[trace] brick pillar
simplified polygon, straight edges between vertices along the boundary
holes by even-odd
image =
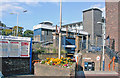
[[[80,49],[80,40],[82,40],[82,36],[76,36],[75,43],[76,47],[75,51],[78,52]]]
[[[66,26],[66,37],[68,37],[68,26]]]
[[[59,34],[57,33],[53,33],[53,46],[57,51],[58,49],[58,38]]]

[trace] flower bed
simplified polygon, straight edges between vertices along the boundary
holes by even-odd
[[[46,58],[46,59],[41,61],[40,63],[43,64],[45,64],[59,67],[71,68],[73,63],[76,62],[74,60],[70,58],[71,57],[65,58],[61,57],[61,59],[55,58]]]

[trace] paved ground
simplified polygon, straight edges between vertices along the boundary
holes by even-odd
[[[118,73],[113,71],[78,71],[76,75],[77,77],[78,78],[119,78]]]

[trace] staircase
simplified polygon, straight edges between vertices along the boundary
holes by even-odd
[[[75,45],[75,39],[66,39],[66,45]]]

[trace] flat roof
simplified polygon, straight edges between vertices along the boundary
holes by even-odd
[[[71,25],[76,24],[83,23],[82,20],[81,22],[77,22],[64,25],[63,26]]]
[[[42,28],[42,29],[51,30],[56,30],[56,28],[55,26],[50,26],[42,24],[40,24],[33,27],[34,30]],[[84,35],[88,35],[88,33],[84,31],[78,31],[80,32],[77,31],[77,33],[84,34]],[[76,31],[77,30],[72,29],[74,30],[68,31],[71,33],[75,33]],[[66,28],[62,28],[61,31],[66,32]],[[58,30],[60,28],[58,27],[57,27]]]
[[[98,8],[92,8],[82,11],[85,12],[93,10],[98,10],[102,12],[102,10]]]

